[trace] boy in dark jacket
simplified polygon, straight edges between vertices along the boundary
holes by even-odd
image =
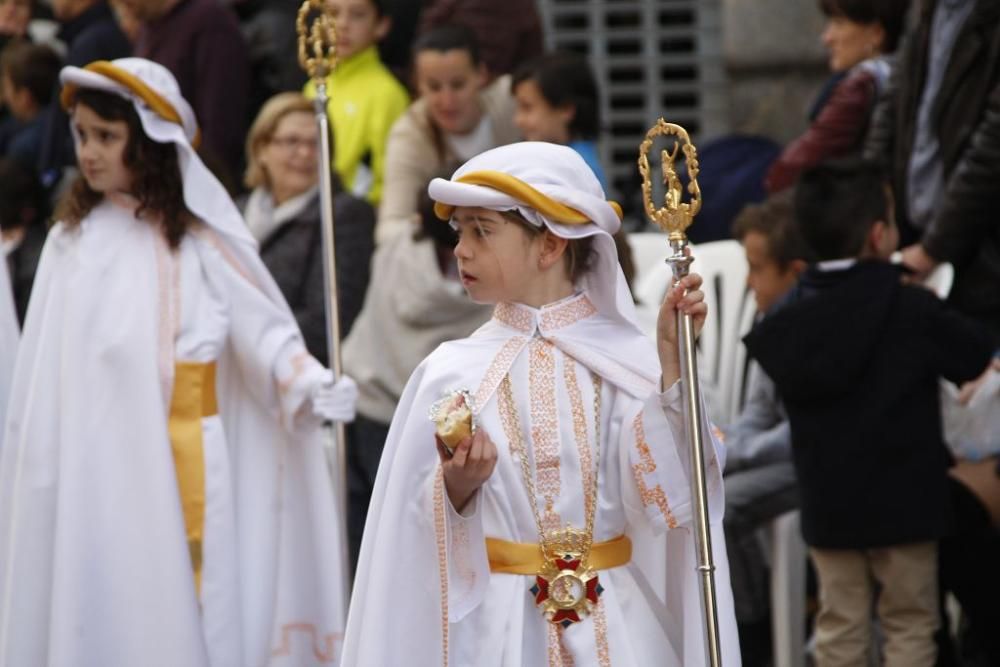
[[[939,377],[960,383],[978,376],[991,360],[991,344],[985,332],[948,310],[929,290],[903,284],[901,271],[886,261],[898,243],[890,192],[878,168],[856,163],[820,167],[802,175],[795,197],[795,213],[803,236],[819,261],[810,267],[773,315],[761,322],[745,339],[750,353],[772,378],[785,401],[791,427],[793,458],[800,484],[802,528],[820,580],[820,610],[816,623],[816,653],[818,666],[867,664],[874,579],[880,586],[877,611],[885,637],[885,665],[910,667],[933,666],[937,654],[933,636],[940,623],[937,594],[937,540],[949,532],[952,521],[946,470],[950,462],[942,435],[938,393]]]

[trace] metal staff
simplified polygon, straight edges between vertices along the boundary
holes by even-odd
[[[297,15],[298,55],[300,64],[314,83],[316,90],[314,108],[320,143],[319,170],[319,188],[328,359],[335,380],[341,376],[340,331],[335,250],[330,136],[327,109],[328,100],[326,78],[337,65],[335,22],[322,0],[304,0]],[[348,598],[350,589],[347,524],[346,436],[344,423],[326,424],[327,442],[327,457],[332,479],[339,487],[334,494],[339,506],[337,511],[341,540],[344,596]]]
[[[668,241],[671,253],[665,260],[671,266],[675,285],[688,274],[692,259],[688,253],[687,229],[700,209],[702,201],[697,179],[698,171],[697,153],[686,130],[679,125],[668,123],[661,118],[648,132],[639,149],[638,167],[643,179],[642,190],[646,214],[652,222],[668,233]],[[686,430],[690,437],[696,547],[702,596],[707,660],[712,667],[721,667],[721,654],[713,555],[711,543],[702,425],[703,421],[699,393],[694,329],[691,316],[685,313],[678,320],[678,340],[684,393]],[[663,179],[666,190],[664,207],[656,208],[653,203],[648,154],[655,139],[660,136],[674,137],[673,151],[663,150],[661,154]],[[689,202],[683,202],[684,189],[676,171],[676,160],[681,151],[687,164]]]

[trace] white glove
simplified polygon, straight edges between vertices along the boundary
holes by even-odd
[[[313,414],[327,422],[351,422],[355,419],[358,394],[358,388],[356,383],[350,376],[342,375],[334,384],[332,371],[326,370],[323,380],[313,392],[311,399]]]

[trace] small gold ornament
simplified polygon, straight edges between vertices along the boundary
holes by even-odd
[[[298,38],[298,57],[300,65],[307,73],[310,78],[316,80],[325,80],[326,76],[334,69],[337,63],[336,47],[337,37],[335,23],[324,5],[324,0],[304,0],[297,14],[296,27]],[[313,19],[311,23],[309,21],[311,14]]]
[[[638,167],[643,179],[642,190],[646,214],[652,222],[668,233],[668,240],[673,242],[686,239],[686,231],[701,208],[702,199],[697,179],[699,168],[696,149],[684,127],[660,119],[648,132],[639,149]],[[659,136],[675,137],[672,150],[662,150],[661,154],[663,183],[665,187],[664,207],[654,207],[648,155],[654,141]],[[683,201],[684,190],[676,169],[676,162],[679,152],[683,153],[686,162],[689,181],[687,189],[691,199],[687,202]]]

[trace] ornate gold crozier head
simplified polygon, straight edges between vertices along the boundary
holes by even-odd
[[[684,128],[660,118],[648,132],[639,149],[638,167],[643,179],[642,190],[646,213],[651,221],[666,232],[671,246],[677,248],[687,244],[686,231],[701,208],[701,194],[697,179],[699,169],[696,149]],[[656,139],[662,136],[673,138],[672,150],[663,149],[661,153],[662,180],[665,187],[664,206],[657,208],[653,201],[653,192],[648,155]],[[690,196],[688,201],[684,201],[684,189],[677,171],[677,161],[679,153],[683,153],[687,168],[688,182],[686,190]]]
[[[298,57],[300,65],[317,84],[325,83],[325,79],[337,64],[336,45],[337,38],[335,22],[327,7],[324,0],[304,0],[299,10],[296,21],[296,28],[298,36]]]

